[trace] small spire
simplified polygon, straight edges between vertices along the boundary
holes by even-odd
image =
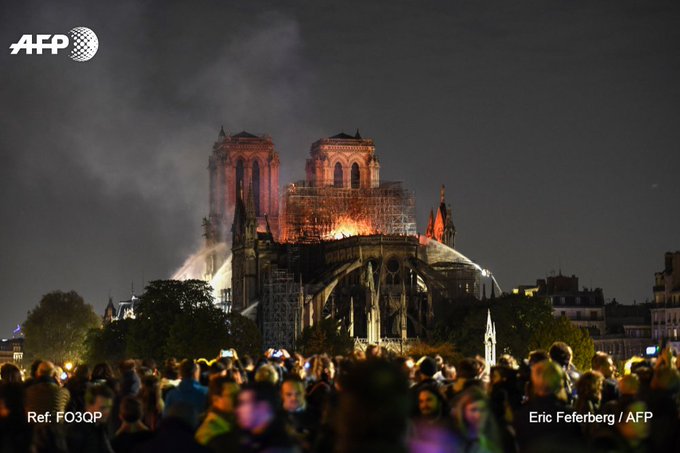
[[[426,237],[431,238],[435,237],[434,236],[434,220],[433,209],[431,209],[429,214],[427,227],[426,230]]]
[[[254,217],[256,216],[255,204],[253,187],[251,182],[249,186],[249,191],[247,197],[248,197],[246,203],[246,212],[247,216]]]
[[[268,214],[265,213],[266,231],[267,234],[271,236],[272,234],[272,233],[269,221]]]
[[[360,134],[358,127],[356,130],[355,137],[356,139],[360,139],[362,138]]]
[[[443,183],[440,190],[440,203],[444,204],[445,202],[445,186]]]
[[[219,138],[223,138],[227,135],[226,134],[224,130],[223,126],[222,125],[219,133]]]

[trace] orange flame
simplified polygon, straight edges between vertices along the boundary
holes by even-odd
[[[334,228],[326,235],[325,239],[341,239],[345,237],[353,236],[374,234],[376,232],[368,221],[355,219],[345,216],[341,216],[336,220]]]

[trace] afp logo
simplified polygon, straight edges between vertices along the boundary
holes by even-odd
[[[9,46],[12,55],[16,55],[23,50],[27,55],[32,55],[34,51],[39,55],[43,54],[43,51],[50,51],[53,55],[57,54],[62,50],[70,47],[69,56],[72,60],[79,62],[84,62],[92,59],[97,52],[99,46],[99,42],[96,34],[90,29],[86,27],[75,27],[68,32],[68,35],[60,34],[38,34],[34,35],[26,34],[22,35],[18,42],[14,43]]]

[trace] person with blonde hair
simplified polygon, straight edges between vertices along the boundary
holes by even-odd
[[[273,365],[267,363],[262,365],[256,370],[255,375],[255,382],[266,382],[272,385],[277,386],[279,379],[279,375]]]

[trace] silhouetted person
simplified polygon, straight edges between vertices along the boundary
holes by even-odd
[[[121,401],[118,414],[121,424],[111,443],[113,448],[116,453],[128,453],[133,451],[134,447],[148,440],[152,437],[152,432],[141,422],[143,410],[141,401],[129,395],[124,397]]]
[[[199,383],[200,369],[198,365],[192,360],[187,359],[181,362],[180,367],[181,382],[177,387],[169,391],[165,399],[165,416],[175,403],[185,403],[194,409],[194,419],[198,420],[199,415],[203,413],[207,407],[207,395],[208,389]]]
[[[84,411],[85,405],[85,395],[90,379],[89,367],[85,364],[82,364],[77,366],[73,375],[64,386],[70,391],[70,400],[67,406],[67,410],[75,412],[80,412]]]
[[[572,362],[573,352],[569,345],[560,341],[556,341],[551,346],[549,350],[550,359],[554,362],[561,366],[564,372],[564,385],[566,394],[569,402],[572,402],[575,397],[575,387],[580,375],[578,371]]]
[[[604,379],[602,387],[602,392],[601,405],[603,405],[618,398],[618,386],[614,375],[616,369],[613,360],[609,354],[599,351],[598,350],[591,360],[591,368],[595,371],[601,373]]]
[[[566,397],[564,387],[564,372],[561,366],[551,361],[542,361],[534,365],[531,369],[531,382],[533,390],[533,394],[527,402],[516,411],[514,423],[519,452],[575,451],[583,446],[581,430],[577,423],[557,423],[557,412],[568,413],[574,412],[566,403]],[[535,422],[530,421],[531,413],[548,415],[552,417],[551,421]]]
[[[234,413],[237,394],[240,388],[230,377],[215,375],[210,379],[208,396],[210,403],[210,407],[203,421],[195,434],[195,438],[198,443],[216,452],[232,450],[238,446],[238,438]]]
[[[21,382],[2,382],[0,385],[0,453],[21,453],[28,452],[30,447],[32,434],[30,426],[28,425],[23,403],[23,386]]]
[[[300,450],[293,440],[288,434],[285,427],[285,422],[280,411],[281,405],[277,388],[265,382],[258,382],[246,385],[238,396],[238,404],[236,410],[236,416],[239,427],[243,430],[244,436],[241,441],[241,452],[250,453],[274,451],[278,453],[288,453],[299,452]]]
[[[71,423],[67,425],[67,443],[69,453],[112,453],[113,451],[110,441],[107,426],[113,403],[114,394],[108,386],[102,383],[91,385],[87,390],[85,396],[85,412],[91,416],[97,416],[98,420],[94,423],[85,422],[79,423]]]
[[[398,364],[385,361],[380,358],[360,362],[350,369],[342,381],[342,391],[339,395],[339,408],[337,418],[337,430],[336,453],[359,453],[378,452],[401,453],[406,452],[405,437],[409,412],[409,403],[408,380]]]
[[[150,430],[155,431],[160,424],[164,408],[164,402],[162,398],[161,386],[160,379],[154,375],[147,375],[142,378],[142,387],[138,397],[142,403],[143,409],[143,422]]]
[[[21,372],[17,366],[11,363],[4,363],[0,368],[0,383],[22,383],[22,377]]]
[[[133,453],[165,453],[170,452],[193,453],[211,453],[211,450],[197,443],[194,438],[194,428],[197,424],[196,411],[191,403],[184,401],[175,401],[166,411],[159,427],[152,439],[139,445],[133,449]]]

